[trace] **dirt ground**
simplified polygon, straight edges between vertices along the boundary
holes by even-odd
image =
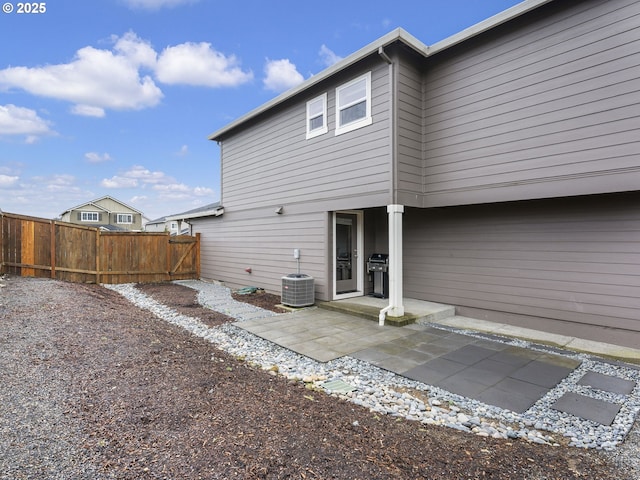
[[[64,319],[65,328],[52,329],[48,337],[57,352],[45,359],[47,371],[70,371],[65,387],[65,410],[80,426],[83,444],[79,446],[102,478],[133,479],[282,479],[620,479],[626,477],[599,452],[565,447],[552,447],[530,444],[523,440],[507,441],[479,437],[444,428],[379,415],[251,366],[231,356],[136,307],[111,290],[94,285],[84,285],[29,279],[11,278],[6,282],[0,307],[3,328],[44,329]],[[195,291],[174,283],[138,287],[154,298],[213,327],[232,319],[198,305]],[[263,293],[236,298],[273,309],[280,298]],[[39,358],[23,352],[23,360],[32,364]],[[54,478],[45,476],[27,476],[23,478]],[[55,283],[53,290],[41,286]],[[7,341],[2,348],[11,348],[12,343]],[[28,282],[38,282],[37,289]]]

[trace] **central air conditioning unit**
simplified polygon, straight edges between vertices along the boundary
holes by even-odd
[[[303,307],[313,305],[315,301],[314,278],[306,274],[294,273],[282,277],[282,289],[281,300],[283,305],[294,307]]]

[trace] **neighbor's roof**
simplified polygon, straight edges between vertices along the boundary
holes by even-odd
[[[118,203],[122,205],[128,209],[138,213],[142,214],[142,212],[130,206],[119,200],[107,195],[100,198],[89,201],[66,210],[59,215],[62,216],[67,213],[89,205],[102,210],[106,212],[111,213],[111,212],[101,205],[97,205],[97,202],[107,199],[111,200]]]
[[[463,42],[500,25],[510,21],[553,0],[526,0],[462,31],[432,45],[428,46],[401,28],[398,28],[383,36],[328,68],[311,77],[299,85],[285,92],[211,134],[208,138],[215,141],[219,140],[222,136],[246,122],[293,97],[348,67],[379,51],[385,47],[397,42],[401,42],[408,46],[425,57],[425,58]]]
[[[220,203],[221,202],[215,202],[181,213],[167,216],[165,220],[185,220],[195,218],[211,216],[219,216],[223,214],[224,210]]]
[[[166,222],[168,218],[164,217],[160,217],[160,218],[153,220],[147,222],[146,225],[161,224]]]
[[[99,224],[101,225],[96,225],[95,227],[105,231],[128,231],[128,230],[122,227],[114,225],[106,224]]]

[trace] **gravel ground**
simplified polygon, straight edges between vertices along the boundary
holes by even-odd
[[[569,478],[638,479],[638,429],[636,425],[622,446],[610,452],[532,444],[521,440],[508,441],[485,438],[378,415],[294,382],[226,354],[211,344],[132,306],[121,296],[100,286],[11,277],[0,280],[0,363],[0,479],[267,478],[492,478],[565,479]],[[188,311],[215,330],[231,319],[201,308],[187,288],[174,285],[156,297],[166,304],[173,305],[186,316]]]
[[[83,424],[69,409],[75,393],[67,387],[76,381],[73,372],[54,360],[74,355],[74,343],[60,343],[56,340],[67,335],[73,336],[77,328],[74,316],[56,315],[59,303],[70,293],[64,284],[49,281],[14,279],[19,283],[28,283],[36,291],[22,291],[22,295],[7,292],[6,280],[2,279],[0,290],[0,370],[3,374],[0,386],[0,479],[44,479],[93,478],[98,475],[96,466],[87,451],[82,447],[89,439]],[[33,319],[47,319],[34,324]]]

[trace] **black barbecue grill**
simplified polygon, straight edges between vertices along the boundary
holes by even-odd
[[[372,274],[373,278],[373,291],[372,296],[383,298],[388,298],[389,292],[388,269],[388,254],[374,253],[369,256],[367,263],[367,270],[369,274]]]

